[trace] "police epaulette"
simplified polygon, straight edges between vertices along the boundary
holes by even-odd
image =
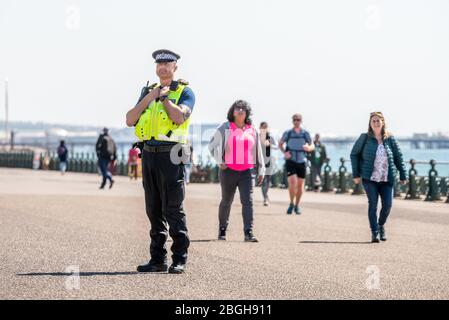
[[[152,90],[159,84],[155,83],[151,84],[153,85],[148,86],[149,91],[150,90]]]
[[[186,86],[189,85],[189,82],[183,79],[179,79],[177,80],[178,82],[179,83]]]

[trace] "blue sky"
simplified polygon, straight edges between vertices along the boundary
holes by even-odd
[[[247,99],[253,106],[256,122],[266,120],[279,131],[290,126],[290,115],[295,112],[302,112],[308,130],[328,134],[354,135],[366,129],[369,111],[384,111],[392,132],[402,135],[417,132],[448,131],[449,103],[449,0],[420,1],[416,0],[266,1],[178,1],[109,1],[62,0],[22,1],[1,0],[0,6],[0,119],[4,119],[3,102],[3,79],[9,78],[11,119],[77,124],[124,126],[124,117],[128,108],[134,105],[142,86],[147,80],[156,81],[151,53],[158,48],[169,48],[181,54],[178,76],[189,80],[198,100],[193,115],[194,122],[219,122],[225,119],[227,108],[238,98]]]

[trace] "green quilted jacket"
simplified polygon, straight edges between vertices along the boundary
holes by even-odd
[[[355,143],[352,149],[350,159],[351,157],[352,173],[354,178],[360,177],[363,179],[370,180],[374,167],[378,143],[376,138],[365,133],[360,135],[360,136]],[[400,180],[407,180],[407,173],[405,164],[403,160],[403,155],[397,142],[393,136],[390,136],[383,141],[388,157],[388,182],[393,185],[398,171],[399,171]]]

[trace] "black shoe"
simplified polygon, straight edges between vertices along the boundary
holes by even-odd
[[[291,203],[288,208],[287,210],[287,214],[292,214],[293,211],[295,207],[296,206],[292,203]]]
[[[168,273],[175,274],[180,274],[184,273],[186,268],[186,264],[184,263],[185,264],[178,262],[173,262],[173,264],[169,267],[168,272]]]
[[[381,242],[382,241],[387,241],[387,239],[384,226],[383,225],[381,226],[380,224],[379,229],[379,233]]]
[[[225,241],[226,239],[226,229],[224,228],[220,228],[219,231],[218,240],[222,240]]]
[[[144,273],[145,272],[151,273],[152,272],[167,272],[168,268],[168,265],[165,263],[157,263],[150,261],[150,262],[146,264],[140,265],[137,267],[137,271],[140,272]]]
[[[302,212],[300,207],[299,206],[295,206],[294,209],[295,213],[298,215],[300,215]]]
[[[249,230],[245,232],[245,237],[244,241],[247,242],[258,242],[257,238],[254,236],[252,230]]]
[[[102,190],[104,189],[104,185],[102,185],[104,184],[100,185],[99,189]]]
[[[372,238],[371,242],[374,243],[378,243],[380,242],[378,237],[379,233],[377,232],[372,232]]]
[[[113,180],[111,180],[109,187],[109,189],[111,189],[115,181]]]

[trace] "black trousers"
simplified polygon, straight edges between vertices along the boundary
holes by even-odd
[[[183,164],[174,164],[170,159],[170,152],[165,152],[155,153],[144,150],[142,156],[142,172],[145,197],[146,212],[151,224],[150,236],[151,240],[150,247],[151,260],[157,263],[161,263],[166,262],[167,258],[166,241],[169,233],[173,241],[171,248],[172,254],[172,258],[174,262],[186,263],[187,259],[187,253],[190,242],[186,222],[186,216],[183,207],[183,202],[185,195],[185,182],[184,180],[185,172]],[[169,228],[169,232],[167,230],[167,223]]]

